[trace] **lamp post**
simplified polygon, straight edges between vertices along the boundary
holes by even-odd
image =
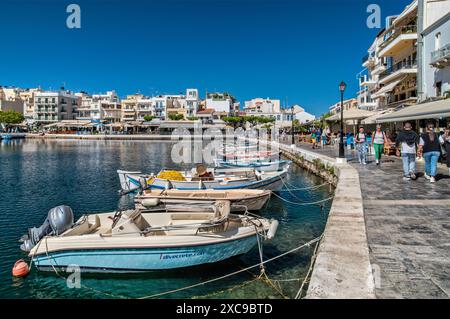
[[[344,134],[343,115],[343,102],[344,92],[346,88],[346,84],[343,80],[339,85],[339,89],[341,94],[341,102],[340,113],[341,117],[340,124],[340,133],[339,152],[339,158],[344,159],[345,159],[344,140]]]

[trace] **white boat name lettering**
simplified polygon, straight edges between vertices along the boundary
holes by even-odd
[[[188,258],[198,256],[200,256],[204,254],[203,252],[197,252],[193,253],[175,254],[162,254],[160,255],[160,259],[164,259],[162,260],[169,259],[173,259]]]

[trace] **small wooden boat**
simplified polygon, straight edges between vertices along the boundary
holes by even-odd
[[[279,171],[259,171],[254,169],[242,168],[219,168],[208,170],[207,174],[205,173],[201,174],[189,172],[170,171],[164,170],[157,175],[151,174],[145,174],[120,170],[117,171],[121,186],[122,193],[126,193],[149,188],[152,189],[168,189],[189,190],[210,189],[219,190],[242,189],[265,189],[274,191],[278,191],[283,187],[283,183],[282,179],[286,177],[289,166],[288,164],[285,168]]]
[[[230,200],[232,212],[245,211],[257,211],[263,208],[266,203],[270,199],[271,191],[267,190],[251,190],[247,189],[231,190],[193,190],[187,191],[172,189],[174,190],[161,190],[156,189],[152,190],[145,190],[135,197],[136,206],[143,210],[161,206],[170,211],[186,209],[198,209],[201,207],[210,207],[218,200]]]
[[[215,162],[216,167],[239,168],[247,168],[251,169],[251,168],[255,169],[259,171],[277,171],[282,170],[288,166],[292,164],[292,162],[287,160],[264,161],[258,160],[249,160],[251,161],[245,160],[224,160],[216,159]]]
[[[58,207],[50,211],[45,223],[39,229],[38,233],[30,234],[30,239],[24,239],[24,246],[29,248],[29,256],[38,269],[44,271],[66,271],[69,265],[78,265],[83,272],[140,272],[181,268],[217,262],[246,253],[257,244],[257,236],[267,239],[273,238],[278,225],[277,221],[249,215],[240,215],[230,214],[230,201],[218,201],[210,212],[144,213],[140,210],[136,210],[86,215],[73,224],[73,212],[66,206]],[[38,238],[39,242],[30,242]]]

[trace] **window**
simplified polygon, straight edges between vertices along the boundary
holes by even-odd
[[[439,50],[441,47],[441,34],[440,32],[436,34],[435,37],[435,50]]]
[[[438,97],[442,96],[442,82],[437,82],[436,85],[436,97]]]

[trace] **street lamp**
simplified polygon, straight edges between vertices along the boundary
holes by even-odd
[[[343,115],[343,102],[344,92],[346,88],[346,84],[343,80],[339,85],[339,89],[341,94],[341,106],[340,111],[341,115],[340,126],[340,133],[339,152],[339,158],[343,159],[345,158],[344,143],[344,134]]]

